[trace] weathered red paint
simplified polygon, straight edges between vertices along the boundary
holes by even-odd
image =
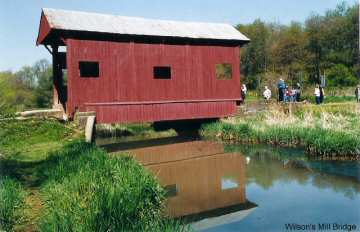
[[[76,111],[95,111],[98,123],[135,122],[208,118],[216,118],[233,115],[236,110],[236,102],[241,100],[240,87],[240,47],[239,42],[234,43],[227,41],[190,40],[175,38],[169,38],[163,39],[159,37],[136,37],[117,35],[97,33],[90,33],[83,31],[68,31],[57,28],[53,28],[42,13],[37,44],[51,45],[53,52],[55,89],[61,93],[61,101],[56,101],[71,119]],[[79,61],[99,61],[100,78],[81,78],[79,71]],[[232,63],[232,80],[216,80],[215,64]],[[61,58],[57,51],[59,46],[66,46],[66,66],[68,78],[67,89],[62,85]],[[171,66],[171,80],[153,79],[153,66]]]
[[[51,29],[50,25],[47,19],[44,15],[44,13],[41,14],[41,15],[39,31],[38,36],[36,43],[36,45],[37,45],[41,44],[49,33],[50,33]]]
[[[239,47],[151,44],[77,40],[68,38],[67,42],[68,95],[67,110],[71,115],[77,109],[81,111],[95,111],[98,122],[110,123],[115,122],[156,121],[201,118],[216,118],[234,114],[236,109],[236,100],[240,99]],[[80,78],[78,66],[79,61],[99,61],[100,78]],[[217,80],[215,74],[215,67],[216,63],[231,63],[233,67],[232,80]],[[153,66],[171,66],[172,77],[170,80],[153,79]]]

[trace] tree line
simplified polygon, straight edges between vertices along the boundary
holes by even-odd
[[[289,25],[282,25],[278,23],[266,23],[259,19],[250,24],[241,24],[237,25],[237,29],[250,38],[251,42],[243,47],[241,51],[241,69],[242,75],[249,88],[254,89],[261,86],[278,80],[279,76],[291,83],[313,84],[321,81],[322,76],[325,76],[327,86],[353,86],[357,84],[360,75],[359,54],[359,5],[355,4],[350,6],[343,2],[334,9],[328,10],[324,15],[312,14],[308,17],[304,23],[297,22],[293,22]]]
[[[51,107],[53,95],[52,88],[52,66],[48,60],[43,59],[38,61],[33,66],[23,66],[19,71],[15,72],[8,71],[0,72],[0,115],[31,108],[42,108]]]

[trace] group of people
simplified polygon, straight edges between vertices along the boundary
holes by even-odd
[[[295,87],[291,88],[287,85],[283,79],[280,79],[277,86],[278,88],[278,94],[279,92],[278,101],[281,102],[300,102],[301,88],[301,87],[300,83],[297,83]]]
[[[298,82],[294,88],[290,88],[288,87],[283,79],[280,79],[277,86],[279,95],[278,96],[278,101],[281,102],[300,102],[301,90],[301,86]],[[316,104],[322,104],[324,101],[325,94],[323,85],[316,84],[314,92],[315,100]],[[270,101],[272,94],[271,90],[266,86],[265,85],[263,93],[263,97],[267,102]],[[245,84],[243,84],[241,88],[241,94],[244,101],[247,93],[247,88]],[[356,99],[360,104],[360,85],[358,85],[355,90],[355,95]]]

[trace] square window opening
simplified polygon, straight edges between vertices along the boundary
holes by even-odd
[[[80,77],[85,78],[98,78],[99,76],[99,62],[89,61],[80,61],[79,63]]]
[[[235,189],[239,187],[239,184],[237,178],[233,176],[223,176],[221,179],[221,190]]]
[[[153,69],[153,73],[154,79],[171,79],[171,67],[167,66],[155,66]]]
[[[175,184],[170,184],[172,185],[168,185],[164,186],[165,192],[166,192],[165,196],[168,198],[177,196],[178,192],[178,186]]]
[[[220,64],[216,64],[216,78],[220,80],[223,80],[232,79],[232,64],[227,63],[224,63]]]

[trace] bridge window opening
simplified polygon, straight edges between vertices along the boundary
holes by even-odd
[[[153,73],[154,79],[171,79],[171,67],[167,66],[155,66],[153,69]]]
[[[89,61],[80,61],[79,64],[80,77],[85,78],[98,78],[99,76],[99,62]]]
[[[232,79],[232,64],[227,63],[223,63],[221,64],[216,64],[216,78],[220,80]]]
[[[176,196],[178,193],[178,188],[176,184],[171,184],[173,185],[166,185],[164,188],[166,192],[165,196],[168,198]]]
[[[235,189],[239,187],[239,184],[236,178],[231,176],[225,176],[221,178],[221,190]]]

